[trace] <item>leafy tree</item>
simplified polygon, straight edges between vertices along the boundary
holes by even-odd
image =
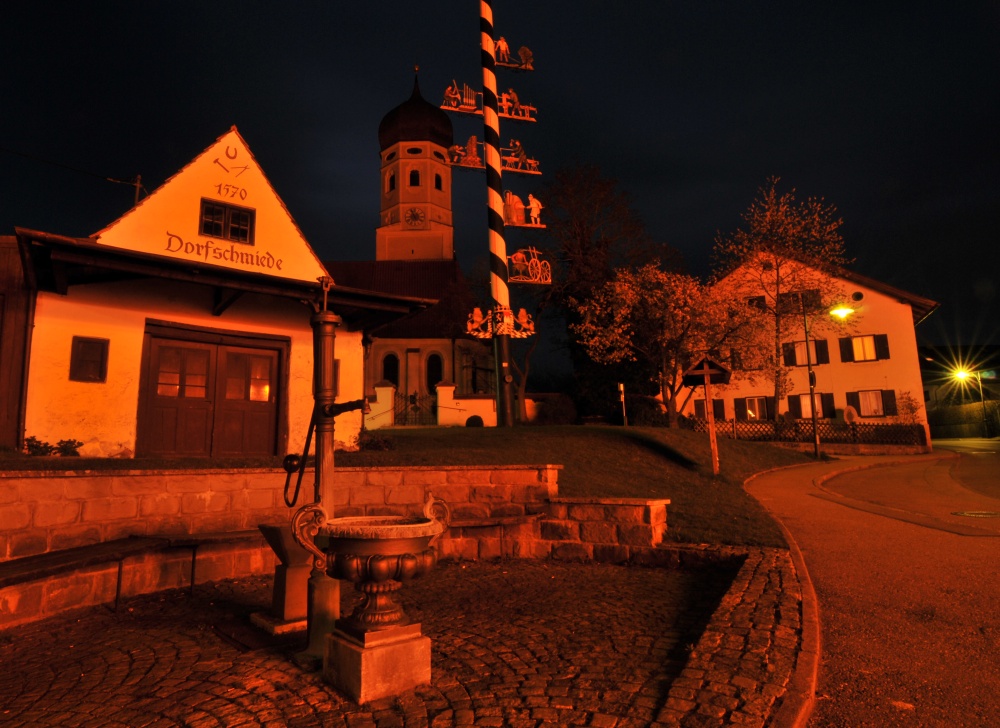
[[[616,268],[641,265],[654,260],[663,260],[669,269],[679,269],[681,257],[673,248],[652,241],[626,195],[620,189],[617,180],[606,177],[595,166],[580,166],[556,171],[553,182],[542,194],[546,204],[547,250],[553,257],[553,283],[543,304],[546,308],[563,316],[568,328],[582,323],[579,307],[586,303],[593,293],[614,278]],[[614,390],[615,373],[603,366],[597,366],[574,336],[568,338],[568,348],[578,387],[577,400],[584,410],[601,411],[603,403],[600,393],[611,394]]]
[[[775,400],[785,397],[790,389],[787,369],[783,362],[782,344],[793,333],[804,337],[804,326],[808,326],[811,335],[832,324],[825,312],[835,304],[843,302],[843,294],[836,277],[828,274],[849,263],[840,231],[842,222],[835,208],[819,198],[796,199],[795,189],[779,194],[777,178],[771,178],[743,216],[744,226],[729,235],[717,235],[713,252],[716,276],[714,286],[718,294],[746,304],[753,323],[742,331],[742,345],[739,352],[743,360],[743,368],[752,378],[754,370],[765,373],[773,383]]]
[[[718,347],[741,328],[742,321],[728,299],[720,298],[693,276],[666,271],[655,264],[648,264],[637,269],[619,269],[612,280],[596,290],[590,298],[576,306],[581,321],[570,328],[594,361],[607,364],[628,361],[641,361],[654,373],[671,425],[675,424],[683,404],[680,400],[683,373],[707,352]]]

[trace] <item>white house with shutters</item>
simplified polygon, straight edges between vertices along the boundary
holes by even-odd
[[[850,407],[853,411],[848,418],[856,422],[925,424],[926,419],[915,327],[937,308],[937,303],[845,269],[838,269],[831,275],[812,270],[813,281],[825,276],[824,291],[837,290],[836,300],[850,313],[841,320],[824,309],[810,317],[808,348],[804,318],[796,314],[802,304],[811,309],[810,299],[819,304],[818,291],[807,284],[782,294],[790,303],[782,338],[782,362],[788,375],[789,393],[779,401],[775,401],[773,381],[764,371],[742,371],[736,366],[729,384],[712,388],[713,413],[716,420],[765,421],[778,419],[811,420],[814,406],[818,420],[843,420]],[[707,413],[703,391],[696,390],[683,411],[687,415],[703,419]],[[808,374],[810,363],[815,381],[814,396],[810,398]],[[735,271],[715,285],[724,290],[731,284]],[[749,295],[747,305],[755,305],[755,295]],[[744,285],[739,296],[749,292]]]

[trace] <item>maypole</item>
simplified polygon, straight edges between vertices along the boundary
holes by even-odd
[[[510,333],[513,329],[513,316],[510,306],[506,246],[504,238],[504,204],[501,180],[501,164],[499,122],[492,4],[490,0],[480,0],[481,55],[483,86],[484,152],[487,181],[489,238],[493,344],[497,383],[497,408],[498,426],[510,426],[514,425],[513,376],[511,370]]]
[[[489,246],[491,310],[486,315],[477,307],[469,317],[466,330],[471,336],[481,339],[492,338],[496,379],[497,426],[512,426],[515,422],[514,378],[511,361],[511,339],[532,336],[535,324],[523,307],[514,316],[510,303],[509,283],[551,284],[551,267],[533,246],[517,250],[511,257],[506,254],[505,227],[545,229],[539,218],[543,204],[531,194],[526,205],[510,190],[504,192],[502,184],[502,173],[532,176],[541,175],[538,160],[529,156],[519,140],[511,139],[508,147],[501,147],[500,119],[531,123],[536,121],[537,107],[522,101],[512,87],[498,94],[496,68],[502,67],[518,72],[533,71],[533,53],[526,47],[521,45],[514,60],[504,36],[494,43],[492,0],[480,0],[482,93],[454,80],[446,90],[441,108],[456,113],[483,116],[483,143],[472,135],[465,145],[456,144],[449,149],[449,162],[454,167],[485,171],[487,178],[487,203]]]

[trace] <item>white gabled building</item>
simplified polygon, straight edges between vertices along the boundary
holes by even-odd
[[[338,400],[354,400],[363,397],[364,351],[359,321],[378,326],[418,307],[413,300],[335,285],[324,294],[319,279],[329,275],[266,177],[235,126],[116,222],[90,237],[78,238],[24,229],[15,230],[24,282],[10,276],[5,286],[23,288],[24,315],[3,332],[3,359],[17,365],[6,385],[5,402],[16,415],[4,419],[3,442],[16,446],[27,436],[54,444],[61,440],[82,441],[81,456],[268,457],[302,449],[312,411],[313,343],[309,317],[325,298],[344,322],[337,334]],[[350,444],[361,429],[361,413],[349,413],[337,420],[337,440]],[[9,269],[13,239],[6,238],[4,261]]]
[[[714,418],[733,421],[772,421],[778,418],[811,419],[814,405],[818,419],[843,421],[849,406],[857,415],[855,422],[923,424],[927,423],[915,329],[939,304],[845,269],[827,275],[814,270],[799,278],[801,290],[790,290],[783,294],[793,303],[803,296],[806,300],[820,288],[827,294],[822,298],[835,300],[854,312],[841,320],[822,311],[810,317],[809,347],[815,381],[815,397],[810,400],[804,318],[796,313],[786,314],[782,342],[782,362],[790,383],[788,395],[775,402],[773,380],[764,372],[734,371],[730,383],[712,389]],[[753,305],[754,293],[738,268],[716,284],[721,289],[731,288]],[[686,415],[702,418],[707,414],[703,391],[697,390],[684,409]]]

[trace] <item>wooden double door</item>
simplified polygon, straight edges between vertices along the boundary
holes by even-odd
[[[145,348],[143,380],[137,434],[137,456],[235,457],[276,455],[282,359],[280,350],[154,337],[149,337]]]

